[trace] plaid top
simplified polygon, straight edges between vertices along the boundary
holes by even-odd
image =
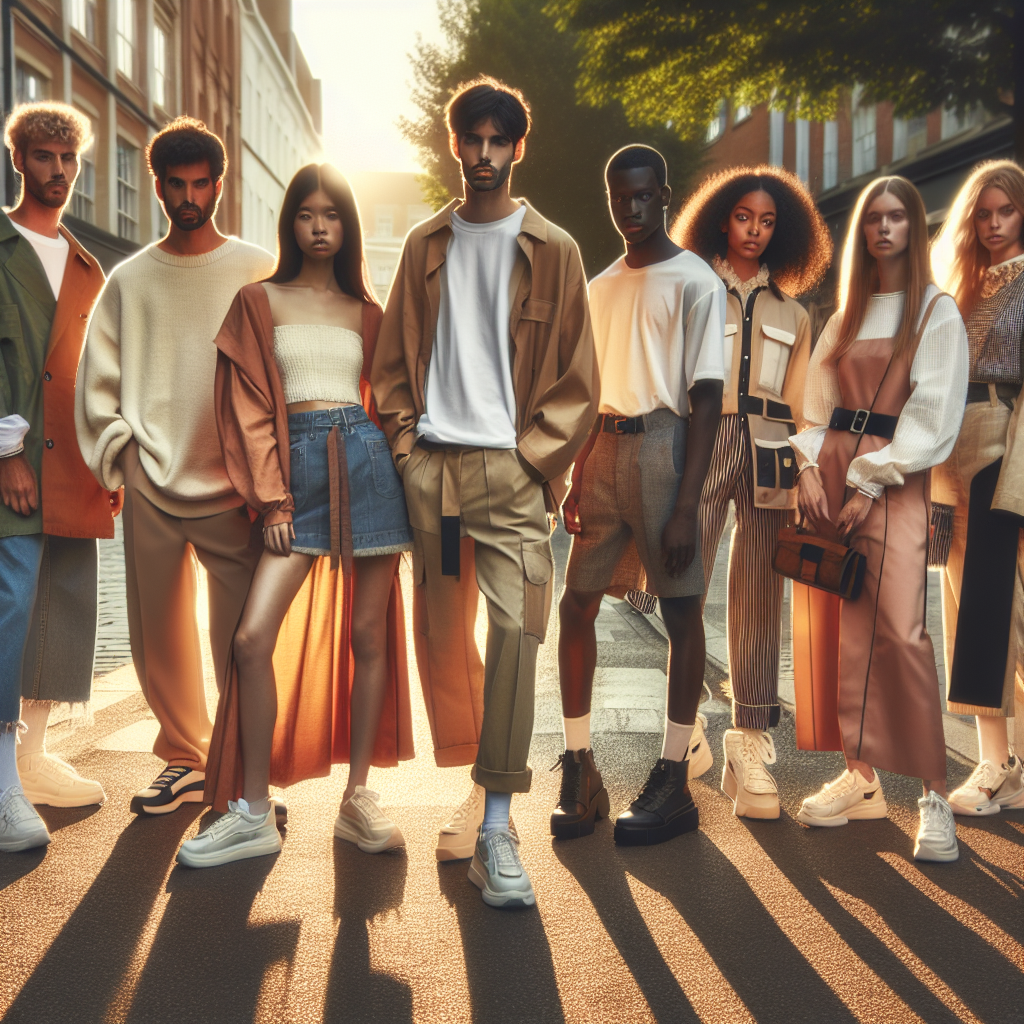
[[[969,344],[970,362],[969,378],[972,382],[1022,384],[1021,342],[1024,331],[1024,258],[1001,264],[988,270],[982,289],[982,297],[970,314],[966,323]]]

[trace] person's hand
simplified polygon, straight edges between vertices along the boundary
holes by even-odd
[[[798,508],[803,517],[816,532],[822,523],[829,522],[827,497],[823,488],[819,471],[817,467],[812,466],[805,469],[800,475],[798,481]]]
[[[274,554],[286,557],[291,554],[291,541],[295,537],[293,523],[285,522],[269,526],[265,526],[263,531],[265,548]]]
[[[696,551],[698,530],[696,509],[690,510],[681,510],[677,508],[672,514],[663,532],[662,539],[662,552],[667,573],[671,576],[681,576],[693,561]]]
[[[581,487],[577,487],[575,480],[562,506],[562,515],[564,527],[567,533],[574,535],[579,535],[582,529],[579,516],[579,506]]]
[[[845,505],[838,516],[836,526],[839,537],[844,541],[861,526],[867,517],[873,503],[872,498],[858,491]]]
[[[0,496],[5,504],[15,512],[24,516],[30,516],[39,506],[37,481],[34,470],[23,454],[20,454],[0,459]]]

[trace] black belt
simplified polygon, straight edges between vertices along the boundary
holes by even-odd
[[[635,434],[645,432],[644,416],[625,417],[602,414],[601,431],[617,434]]]
[[[742,414],[750,414],[762,416],[772,420],[793,421],[792,413],[788,404],[763,399],[742,394],[738,398],[738,411]]]
[[[833,412],[829,425],[829,429],[840,431],[848,431],[855,434],[869,434],[891,440],[894,435],[898,421],[898,417],[872,412],[866,409],[849,410],[844,408],[836,408]]]
[[[990,401],[989,383],[972,381],[968,385],[966,404]],[[1021,390],[1020,386],[1008,383],[996,383],[996,398],[1003,403],[1013,403],[1017,398]]]

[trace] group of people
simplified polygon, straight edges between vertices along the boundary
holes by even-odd
[[[509,192],[512,167],[524,158],[531,111],[519,91],[485,77],[458,88],[445,109],[452,154],[461,166],[465,194],[410,231],[384,310],[369,287],[357,206],[346,179],[328,163],[299,169],[281,203],[277,256],[218,231],[215,217],[227,160],[222,142],[200,122],[180,117],[154,136],[146,153],[169,231],[115,269],[109,279],[60,222],[89,136],[88,121],[64,104],[28,104],[13,111],[4,136],[24,185],[18,204],[0,219],[0,852],[27,849],[50,841],[34,806],[103,803],[103,788],[45,749],[50,707],[89,701],[96,625],[96,537],[113,537],[113,516],[123,515],[128,618],[134,669],[160,728],[154,751],[167,766],[130,804],[143,817],[206,801],[223,815],[179,849],[179,863],[200,868],[280,851],[286,803],[269,789],[328,774],[333,762],[351,765],[333,833],[372,854],[405,842],[369,785],[369,770],[413,757],[400,557],[411,552],[414,643],[437,765],[472,765],[472,791],[438,834],[437,860],[470,859],[469,878],[495,908],[536,902],[510,813],[512,794],[529,791],[536,660],[550,617],[554,569],[549,537],[560,516],[573,540],[557,614],[565,749],[550,833],[563,840],[588,835],[611,806],[591,745],[591,698],[597,655],[595,620],[606,593],[659,609],[670,641],[664,745],[638,797],[614,819],[615,842],[652,845],[699,827],[689,781],[713,765],[699,703],[705,671],[704,601],[730,502],[736,507],[727,590],[733,725],[725,734],[722,788],[740,817],[779,818],[774,751],[784,580],[772,567],[779,532],[798,520],[807,536],[844,543],[865,557],[864,588],[854,600],[794,582],[793,615],[798,746],[844,752],[847,770],[801,804],[800,822],[828,827],[888,813],[876,768],[921,778],[919,860],[956,860],[954,816],[1024,807],[1021,771],[1005,730],[1024,639],[1020,530],[1024,507],[1024,441],[1017,442],[1024,300],[1024,173],[1008,160],[979,166],[964,186],[931,252],[922,197],[905,178],[883,177],[865,187],[851,217],[841,263],[838,309],[815,343],[799,296],[818,285],[832,260],[831,238],[805,186],[781,167],[740,167],[709,176],[669,228],[668,167],[659,152],[639,144],[616,151],[605,168],[609,212],[625,253],[589,283],[572,237]],[[944,507],[952,526],[943,602],[950,707],[977,716],[982,758],[967,783],[947,797],[940,689],[924,616],[929,544]],[[205,700],[194,559],[206,570],[218,709],[211,724]],[[485,658],[473,637],[481,589],[489,615]]]

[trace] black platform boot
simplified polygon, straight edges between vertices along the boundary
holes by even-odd
[[[699,827],[698,813],[687,784],[689,761],[672,761],[660,758],[654,766],[642,791],[626,811],[615,820],[614,841],[621,845],[651,845],[663,842],[685,832],[694,831]]]
[[[568,839],[593,834],[596,818],[608,816],[610,808],[608,795],[590,749],[583,749],[575,751],[565,750],[551,770],[562,767],[562,782],[558,803],[550,819],[551,835],[561,839]]]

